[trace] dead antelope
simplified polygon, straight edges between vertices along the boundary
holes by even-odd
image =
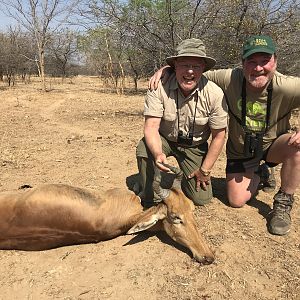
[[[98,242],[110,239],[126,233],[133,233],[148,229],[155,225],[164,230],[174,240],[190,249],[198,263],[209,264],[213,262],[214,255],[199,235],[193,215],[193,203],[178,189],[165,190],[161,189],[159,192],[163,198],[163,202],[144,211],[138,196],[129,190],[113,189],[103,193],[61,184],[47,184],[31,189],[0,193],[0,249],[37,250],[44,250],[69,245]]]

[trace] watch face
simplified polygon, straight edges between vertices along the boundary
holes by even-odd
[[[202,169],[201,167],[200,169],[200,173],[201,171],[202,175],[207,176],[209,176],[211,172],[212,171],[207,171]]]

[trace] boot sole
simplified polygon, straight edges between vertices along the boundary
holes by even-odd
[[[276,187],[270,187],[266,186],[261,189],[266,193],[270,193],[275,191]]]
[[[269,233],[273,234],[274,235],[282,236],[288,234],[290,231],[290,229],[286,230],[288,231],[283,231],[271,229],[270,226],[268,229]]]

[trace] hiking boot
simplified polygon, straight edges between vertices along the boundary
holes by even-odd
[[[260,176],[260,186],[261,186],[263,191],[267,193],[273,192],[275,190],[276,186],[276,182],[274,172],[274,168],[270,168],[264,163],[260,165],[257,172],[258,176]]]
[[[269,232],[272,234],[279,235],[283,235],[287,234],[290,230],[291,224],[291,219],[290,214],[292,207],[294,199],[293,200],[293,195],[285,193],[280,189],[274,197],[273,208],[272,212],[271,213],[271,218],[269,222]]]

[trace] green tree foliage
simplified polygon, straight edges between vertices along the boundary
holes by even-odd
[[[298,75],[300,62],[299,54],[300,4],[298,0],[156,0],[72,0],[72,3],[79,3],[77,10],[77,19],[73,18],[73,23],[84,28],[78,40],[79,49],[91,71],[113,83],[118,92],[123,89],[123,82],[125,77],[132,77],[137,88],[138,79],[148,77],[157,69],[165,64],[165,58],[174,54],[176,45],[184,39],[193,37],[200,38],[205,42],[208,55],[216,58],[218,68],[233,67],[241,63],[241,50],[243,41],[251,34],[267,34],[273,37],[277,45],[277,52],[279,59],[279,71],[289,74]],[[48,26],[53,19],[43,12],[42,16],[46,21],[46,27],[40,27],[30,22],[35,20],[30,12],[19,10],[24,29],[26,24],[24,17],[29,16],[29,32],[37,32],[43,37],[45,42],[36,53],[52,53],[52,58],[55,57],[53,50],[57,51],[56,60],[63,62],[62,51],[68,51],[68,44],[63,45],[63,39],[53,36],[54,29]],[[65,4],[64,0],[51,0],[55,3]],[[7,7],[11,6],[9,1],[5,1]],[[15,0],[10,3],[22,3]],[[19,7],[13,6],[17,12]],[[40,1],[31,3],[45,3]],[[61,13],[61,9],[56,12]]]
[[[38,64],[39,74],[41,78],[43,90],[46,90],[45,73],[45,54],[51,34],[56,32],[69,17],[72,14],[73,6],[76,5],[78,0],[67,1],[61,0],[7,0],[2,0],[0,3],[0,7],[5,11],[7,15],[16,20],[21,27],[31,34],[36,45],[38,57],[37,64]]]
[[[266,34],[272,36],[278,47],[279,55],[287,44],[293,44],[293,36],[299,36],[299,25],[295,25],[299,22],[299,2],[286,0],[279,1],[275,0],[267,0],[263,1],[259,0],[248,1],[232,0],[219,1],[223,8],[218,12],[217,17],[219,21],[212,26],[208,36],[206,36],[206,43],[213,52],[218,61],[220,66],[233,66],[240,62],[241,52],[241,46],[246,37],[252,34]],[[284,70],[287,71],[289,67],[287,65]],[[286,57],[289,56],[288,52],[285,52]],[[210,36],[215,37],[213,40]]]
[[[218,67],[233,67],[241,62],[241,49],[244,39],[251,34],[267,34],[272,36],[278,45],[278,56],[284,56],[281,67],[282,71],[296,73],[299,65],[299,59],[296,54],[299,50],[299,2],[295,0],[255,0],[251,1],[239,0],[133,0],[126,1],[115,0],[104,0],[100,1],[87,1],[89,9],[86,13],[90,20],[94,20],[98,27],[113,32],[114,55],[122,62],[128,75],[139,77],[153,74],[154,70],[164,64],[166,57],[172,55],[177,44],[184,39],[194,37],[203,39],[207,47],[207,52],[218,60]]]
[[[35,73],[37,69],[35,60],[36,54],[34,47],[32,47],[33,43],[32,38],[28,33],[22,32],[19,27],[14,28],[10,27],[8,31],[0,34],[0,42],[1,46],[0,53],[0,76],[1,80],[5,79],[8,83],[8,85],[13,85],[15,81],[16,76],[20,76],[23,81],[28,81],[30,74]]]
[[[75,70],[72,70],[73,65],[78,53],[77,48],[77,33],[67,28],[64,28],[57,32],[52,34],[49,40],[46,55],[46,63],[47,61],[46,67],[47,73],[51,73],[53,75],[60,76],[63,78],[74,73]]]

